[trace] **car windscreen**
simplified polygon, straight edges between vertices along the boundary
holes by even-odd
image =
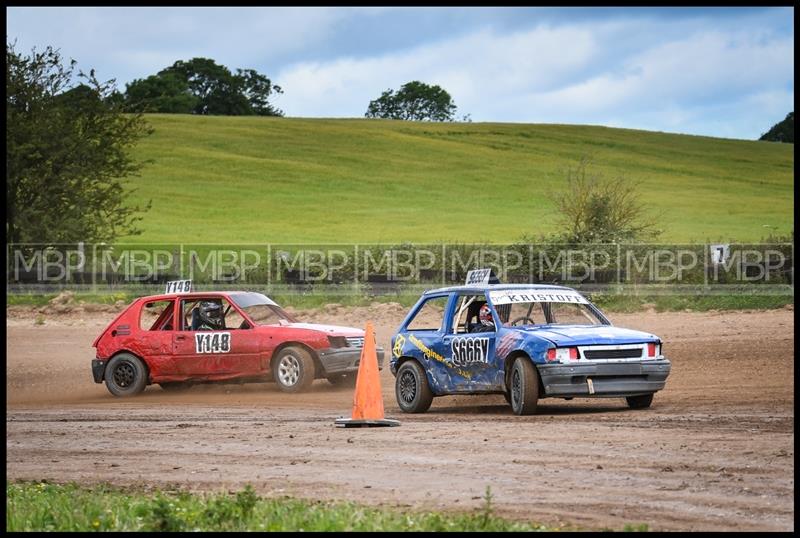
[[[491,292],[490,296],[501,322],[505,326],[540,325],[602,325],[606,323],[584,297],[573,290],[551,290],[543,291],[535,290],[506,290]]]
[[[274,302],[263,294],[252,292],[242,293],[230,294],[230,298],[240,308],[256,323],[260,325],[265,325],[278,324],[282,320],[290,322],[298,321]]]

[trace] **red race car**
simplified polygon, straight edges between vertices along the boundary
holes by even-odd
[[[308,388],[316,378],[326,378],[333,384],[351,382],[357,373],[365,331],[356,328],[300,323],[264,294],[254,292],[217,292],[171,293],[138,298],[114,319],[93,343],[97,351],[91,365],[95,383],[104,383],[114,396],[130,396],[142,392],[148,384],[158,383],[164,390],[183,389],[197,383],[222,382],[258,382],[275,381],[284,392],[298,392]],[[383,366],[384,350],[377,348],[379,368]]]

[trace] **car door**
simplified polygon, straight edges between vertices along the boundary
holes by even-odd
[[[139,339],[140,351],[145,358],[151,375],[155,377],[163,375],[171,375],[176,373],[173,355],[173,345],[175,302],[174,298],[169,300],[153,301],[141,305],[139,316],[139,329],[142,335]]]
[[[180,313],[181,320],[180,329],[174,332],[173,343],[173,358],[177,372],[182,375],[211,379],[225,379],[259,374],[259,361],[257,336],[251,327],[241,327],[240,319],[244,320],[240,312],[226,299],[218,297],[182,299]],[[199,302],[205,299],[222,300],[225,314],[225,328],[220,330],[192,330],[191,323],[192,312]]]
[[[413,349],[412,355],[419,358],[422,365],[427,372],[434,392],[440,394],[452,391],[451,369],[448,365],[443,342],[444,319],[447,311],[450,294],[427,298],[418,308],[406,324],[398,338],[403,346]]]
[[[495,355],[496,327],[481,324],[478,319],[478,312],[481,306],[487,303],[485,294],[463,293],[455,297],[451,316],[447,320],[447,327],[443,338],[444,350],[454,372],[461,378],[457,385],[458,392],[468,392],[498,390],[499,386],[498,379],[502,380],[502,372],[499,372]]]

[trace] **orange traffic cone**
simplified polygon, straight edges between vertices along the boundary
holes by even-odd
[[[375,336],[374,330],[371,322],[367,322],[355,388],[353,408],[351,419],[340,418],[335,421],[336,426],[353,427],[386,426],[400,426],[399,420],[384,419],[384,410],[377,359]]]

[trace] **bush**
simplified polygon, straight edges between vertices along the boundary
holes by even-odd
[[[551,198],[556,204],[560,212],[560,223],[565,230],[557,241],[571,244],[636,242],[656,239],[663,232],[656,228],[656,218],[647,215],[644,204],[639,200],[638,184],[632,183],[622,176],[607,180],[600,172],[590,170],[591,159],[584,156],[576,167],[567,169],[566,176],[567,187],[565,191],[551,194]]]

